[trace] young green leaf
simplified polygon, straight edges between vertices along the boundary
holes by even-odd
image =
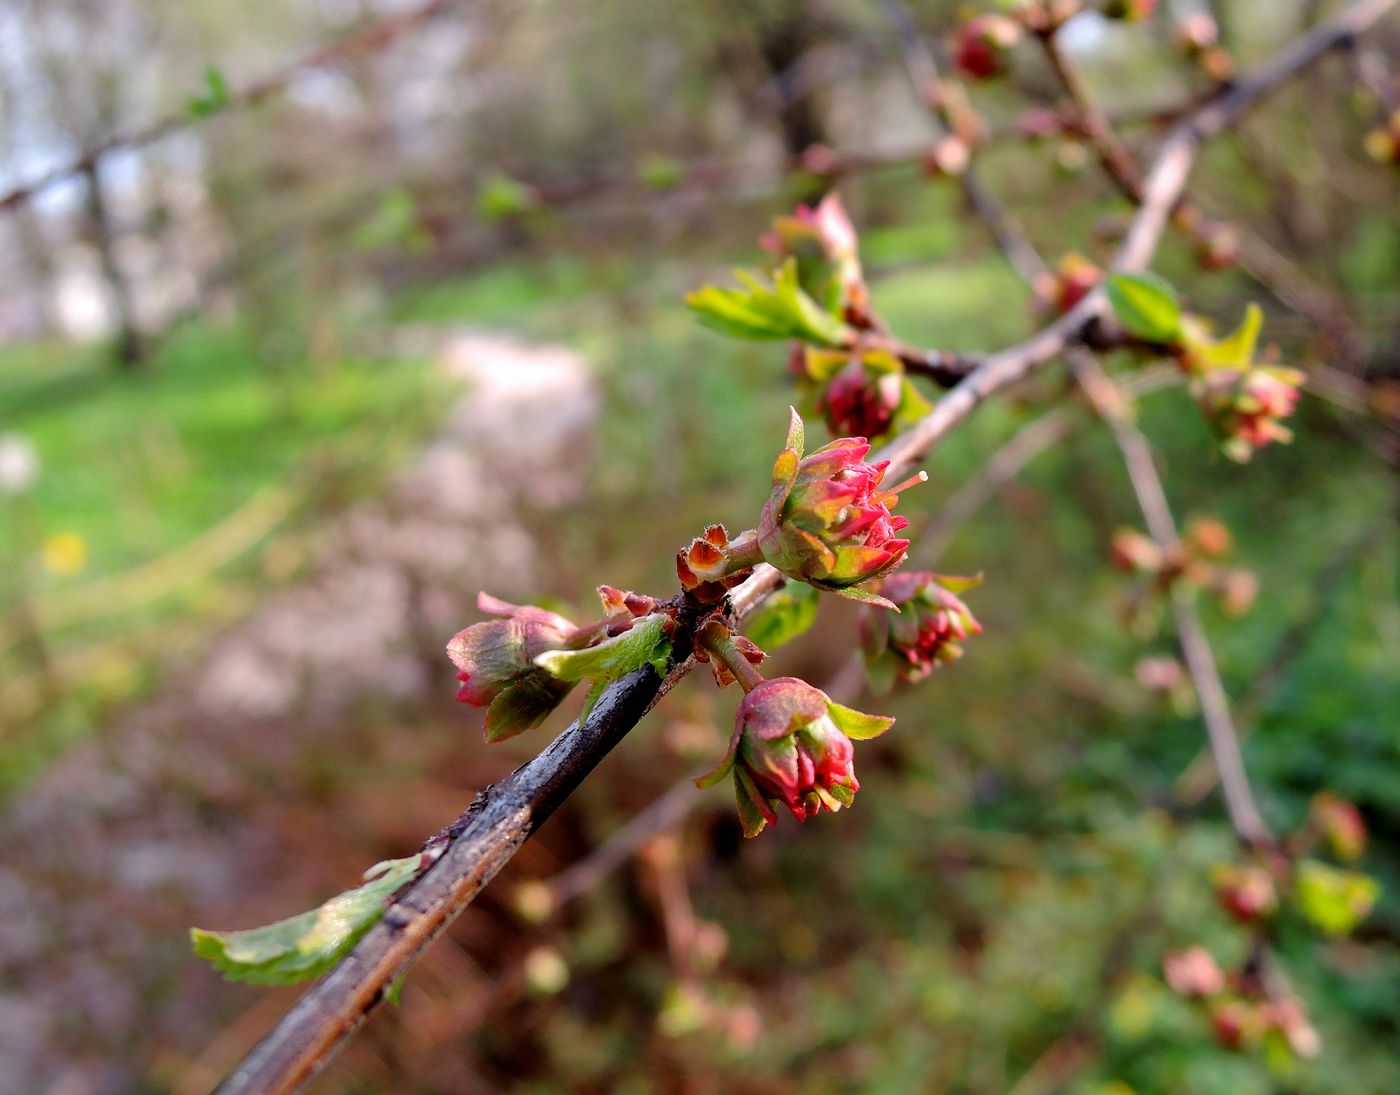
[[[1299,910],[1305,918],[1328,935],[1347,935],[1369,915],[1379,895],[1380,887],[1376,880],[1362,873],[1336,868],[1316,860],[1307,859],[1298,864],[1296,880],[1296,898]]]
[[[318,908],[259,928],[222,933],[191,928],[191,939],[195,953],[209,961],[229,979],[262,984],[284,984],[314,978],[332,967],[384,913],[386,898],[419,873],[423,866],[423,855],[416,854],[407,858],[383,861],[365,872],[366,883],[340,894]]]
[[[1130,334],[1150,342],[1169,343],[1175,340],[1180,330],[1182,314],[1176,293],[1166,281],[1152,274],[1114,274],[1107,279],[1107,294],[1116,318]]]
[[[817,345],[838,347],[844,344],[851,333],[845,324],[821,307],[800,288],[795,260],[790,259],[776,271],[771,285],[744,271],[735,272],[744,288],[705,287],[687,295],[686,303],[707,326],[736,337],[759,340],[792,338]]]
[[[187,110],[192,119],[201,120],[227,108],[231,102],[231,93],[227,83],[221,72],[212,66],[207,66],[204,71],[205,89],[199,94],[190,98],[187,102]]]
[[[570,682],[591,679],[591,685],[584,704],[583,715],[587,715],[608,684],[645,665],[651,664],[658,674],[664,676],[670,667],[671,641],[666,630],[669,617],[659,613],[647,616],[635,622],[628,631],[581,650],[559,650],[547,651],[536,658],[534,662],[559,680]]]

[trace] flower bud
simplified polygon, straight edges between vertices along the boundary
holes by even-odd
[[[1217,1042],[1225,1048],[1235,1050],[1254,1045],[1261,1039],[1267,1027],[1267,1019],[1261,1005],[1240,1000],[1226,1000],[1213,1007],[1210,1014],[1213,1028]]]
[[[1246,368],[1221,368],[1208,371],[1192,382],[1193,393],[1203,412],[1223,441],[1226,455],[1240,462],[1249,460],[1253,452],[1271,443],[1291,441],[1292,432],[1281,424],[1281,420],[1293,415],[1300,393],[1299,388],[1305,375],[1297,370],[1273,366],[1250,365]]]
[[[893,489],[880,489],[888,461],[868,465],[864,460],[871,447],[864,438],[843,436],[803,458],[803,427],[795,409],[787,445],[774,464],[772,491],[759,522],[759,545],[766,560],[789,577],[863,601],[872,595],[849,592],[852,588],[886,575],[904,561],[909,542],[895,537],[909,522],[890,513],[902,488],[927,478],[924,472]]]
[[[1189,998],[1198,998],[1218,995],[1225,990],[1225,975],[1212,955],[1201,946],[1194,946],[1183,951],[1170,952],[1164,956],[1163,963],[1164,975],[1169,986],[1179,995]]]
[[[1360,812],[1355,805],[1329,792],[1321,792],[1312,799],[1310,811],[1312,823],[1325,839],[1331,851],[1338,858],[1348,862],[1358,860],[1364,852],[1367,834],[1365,824]]]
[[[1368,156],[1375,162],[1382,165],[1400,165],[1400,110],[1396,110],[1387,120],[1385,124],[1369,132],[1364,139],[1364,148]]]
[[[475,707],[486,707],[485,735],[488,742],[502,740],[539,725],[569,692],[573,684],[558,679],[533,663],[537,655],[562,647],[578,629],[566,618],[534,606],[516,606],[482,593],[478,598],[478,610],[501,618],[473,625],[455,634],[446,651],[458,670],[457,678],[461,683],[456,699]]]
[[[878,691],[887,690],[895,676],[913,682],[927,677],[937,665],[955,660],[962,655],[961,641],[983,629],[955,592],[976,586],[981,579],[942,576],[927,571],[892,574],[881,582],[880,594],[898,607],[898,613],[875,606],[863,606],[859,621],[862,651],[872,686]]]
[[[780,264],[791,258],[796,260],[799,285],[808,295],[834,314],[864,314],[868,306],[868,297],[859,260],[857,233],[839,196],[835,192],[827,194],[815,207],[800,204],[793,215],[774,218],[771,229],[760,237],[759,244]]]
[[[1131,22],[1140,22],[1149,19],[1155,11],[1158,0],[1105,0],[1100,9],[1106,18]]]
[[[1110,546],[1110,563],[1117,569],[1128,572],[1155,574],[1161,571],[1165,564],[1164,553],[1156,542],[1139,531],[1129,528],[1119,528],[1113,533]]]
[[[850,805],[859,787],[854,771],[852,738],[869,738],[885,731],[894,719],[865,715],[835,703],[820,690],[796,678],[786,677],[759,682],[740,702],[728,756],[714,772],[697,782],[708,787],[733,770],[740,815],[747,835],[751,837],[777,821],[776,807],[785,805],[799,821]]]
[[[1099,284],[1103,276],[1102,270],[1082,255],[1072,252],[1063,257],[1054,272],[1045,274],[1037,279],[1036,295],[1041,307],[1055,315],[1062,315],[1071,310]]]
[[[985,80],[997,76],[1005,70],[1007,53],[1020,37],[1020,28],[1014,20],[999,14],[983,14],[969,20],[959,28],[954,51],[954,65],[958,72],[970,79]]]
[[[836,436],[853,436],[879,437],[889,431],[903,397],[903,376],[901,371],[878,371],[870,369],[862,360],[853,360],[831,379],[819,400],[818,406],[831,433]]]
[[[1211,873],[1218,903],[1229,913],[1242,922],[1251,922],[1270,917],[1277,908],[1278,901],[1273,877],[1262,867],[1242,865],[1219,865]]]

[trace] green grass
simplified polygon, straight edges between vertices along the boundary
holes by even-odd
[[[36,449],[42,468],[32,492],[12,502],[0,532],[0,547],[10,576],[0,593],[0,668],[9,691],[0,784],[13,787],[99,723],[110,701],[130,699],[152,683],[167,647],[186,648],[207,627],[245,610],[268,580],[268,544],[382,481],[435,420],[435,379],[421,361],[366,358],[268,367],[260,360],[251,333],[243,327],[190,322],[168,333],[148,368],[138,373],[116,373],[98,349],[35,346],[7,349],[0,357],[1,429],[24,436]],[[56,667],[58,700],[44,700],[37,690],[40,663],[13,607],[21,596],[35,607],[48,660]],[[233,522],[233,557],[210,564],[189,557],[191,545]],[[170,571],[145,586],[147,592],[125,601],[114,592],[154,564]],[[68,544],[66,567],[53,549]]]

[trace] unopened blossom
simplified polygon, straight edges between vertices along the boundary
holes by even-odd
[[[534,664],[534,659],[543,652],[564,647],[577,632],[574,623],[557,614],[534,606],[515,606],[484,593],[478,596],[478,610],[500,618],[476,624],[458,632],[448,644],[447,653],[459,671],[456,678],[461,682],[456,699],[472,706],[487,708],[485,732],[488,741],[502,740],[539,725],[563,699],[573,686]]]
[[[729,753],[718,769],[700,782],[707,787],[733,771],[739,808],[746,835],[755,835],[767,825],[776,823],[778,807],[784,806],[800,821],[850,805],[860,786],[855,774],[852,738],[873,737],[892,725],[893,719],[862,714],[835,703],[824,692],[797,678],[785,677],[760,682],[745,695],[738,709]]]
[[[816,206],[799,205],[792,215],[774,218],[771,230],[760,237],[759,244],[780,263],[790,258],[796,260],[799,283],[809,296],[834,313],[844,313],[855,318],[864,316],[869,304],[859,259],[857,234],[839,196],[835,192],[827,194]]]
[[[1224,991],[1226,984],[1225,975],[1212,955],[1201,946],[1194,946],[1185,950],[1170,952],[1163,957],[1163,968],[1165,979],[1174,992],[1184,997],[1195,998],[1214,996]]]
[[[903,397],[903,376],[901,372],[871,369],[864,361],[856,359],[840,370],[828,383],[817,404],[832,434],[838,436],[853,436],[880,437],[890,430]]]
[[[1222,440],[1225,454],[1240,462],[1247,461],[1255,451],[1273,443],[1290,441],[1293,433],[1281,423],[1294,413],[1305,375],[1298,370],[1274,366],[1252,365],[1243,369],[1225,368],[1210,370],[1192,382],[1193,393],[1204,414]]]
[[[1252,922],[1269,917],[1276,911],[1278,904],[1277,892],[1272,875],[1262,867],[1247,865],[1219,865],[1212,872],[1212,879],[1218,904],[1241,922]]]
[[[1041,307],[1055,315],[1062,315],[1073,309],[1102,281],[1103,271],[1094,263],[1077,252],[1070,252],[1063,257],[1053,272],[1045,272],[1036,279],[1036,295]]]
[[[1355,805],[1329,792],[1321,792],[1312,799],[1310,814],[1312,823],[1324,838],[1333,854],[1345,861],[1353,861],[1360,858],[1364,851],[1367,837],[1366,827],[1360,812]]]
[[[1216,1004],[1210,1011],[1210,1018],[1217,1042],[1225,1048],[1234,1050],[1256,1045],[1270,1026],[1265,1004],[1236,999],[1228,999]]]
[[[759,546],[765,559],[789,577],[840,593],[883,576],[902,564],[910,542],[896,536],[909,522],[891,513],[901,489],[927,478],[923,472],[892,489],[881,486],[889,462],[865,463],[871,445],[862,437],[841,437],[803,458],[803,428],[795,409],[787,445],[774,464],[772,492],[759,520]],[[855,594],[855,599],[869,599],[869,595]]]
[[[954,49],[954,65],[958,72],[971,79],[984,80],[997,76],[1005,70],[1007,53],[1020,37],[1020,28],[1016,22],[1007,16],[987,12],[968,20],[959,29]]]
[[[913,682],[927,677],[937,665],[955,660],[962,655],[962,641],[983,629],[956,592],[978,585],[980,579],[943,576],[925,571],[892,574],[881,582],[879,594],[899,608],[897,612],[877,606],[863,606],[859,622],[862,652],[873,687],[883,692],[896,676]]]
[[[1377,163],[1383,165],[1400,165],[1400,110],[1396,110],[1383,125],[1370,131],[1364,139],[1364,148],[1368,156]]]
[[[1279,1033],[1292,1051],[1297,1057],[1310,1060],[1317,1057],[1322,1049],[1322,1041],[1316,1029],[1311,1023],[1301,1002],[1296,996],[1289,995],[1267,1004],[1263,1010],[1264,1019],[1268,1026]]]

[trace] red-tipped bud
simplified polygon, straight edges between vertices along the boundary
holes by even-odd
[[[858,435],[878,438],[890,430],[896,413],[903,399],[903,372],[871,369],[862,360],[853,360],[830,380],[820,398],[818,405],[832,434],[838,436]]]
[[[1054,272],[1042,275],[1035,286],[1037,299],[1041,308],[1055,315],[1062,315],[1072,309],[1084,299],[1102,280],[1103,272],[1098,266],[1080,254],[1071,252],[1064,256]]]
[[[898,612],[872,605],[862,606],[859,623],[862,650],[871,684],[879,692],[888,688],[895,676],[914,682],[927,677],[937,665],[957,660],[963,653],[961,644],[971,634],[981,633],[982,627],[956,593],[979,584],[981,578],[961,578],[938,575],[931,572],[894,573],[881,582],[879,593],[898,608]]]
[[[1164,976],[1169,986],[1179,995],[1189,998],[1203,998],[1217,995],[1224,991],[1226,983],[1225,975],[1212,955],[1201,946],[1194,946],[1183,951],[1168,952],[1163,959]]]
[[[1310,817],[1314,826],[1326,841],[1332,853],[1340,859],[1348,862],[1358,860],[1364,852],[1367,835],[1365,824],[1360,812],[1355,805],[1329,792],[1321,792],[1312,799]]]
[[[1162,570],[1166,562],[1163,551],[1157,543],[1139,531],[1128,528],[1120,528],[1113,533],[1110,546],[1110,562],[1117,569],[1128,572],[1155,574]]]
[[[859,261],[857,234],[839,196],[834,192],[827,195],[814,207],[799,205],[794,214],[775,218],[770,230],[760,237],[759,243],[780,265],[791,258],[796,261],[799,284],[808,295],[833,313],[863,316],[868,308],[868,296]]]
[[[799,821],[850,805],[859,787],[854,771],[852,738],[868,738],[883,732],[894,720],[860,713],[833,702],[822,691],[798,679],[787,677],[761,682],[745,695],[739,706],[729,754],[717,770],[699,783],[709,786],[733,770],[739,807],[746,835],[754,836],[768,824],[776,823],[778,806],[786,806]]]
[[[1237,1050],[1256,1045],[1262,1038],[1268,1026],[1268,1021],[1262,1005],[1241,1000],[1226,1000],[1214,1006],[1209,1013],[1217,1042],[1226,1049]]]
[[[803,431],[800,417],[793,410],[788,445],[775,461],[772,492],[760,518],[758,534],[763,557],[788,576],[837,593],[884,576],[903,562],[910,542],[896,536],[909,522],[891,513],[901,489],[925,477],[919,476],[890,490],[882,485],[888,461],[870,465],[863,460],[871,448],[864,438],[841,437],[803,458]]]
[[[1140,22],[1149,19],[1156,10],[1157,0],[1104,0],[1100,10],[1106,18],[1131,22]]]
[[[1278,902],[1276,889],[1272,875],[1262,867],[1241,865],[1221,865],[1212,870],[1212,879],[1218,903],[1235,918],[1246,923],[1268,918],[1276,911]]]
[[[1247,368],[1221,368],[1208,371],[1193,382],[1193,392],[1203,412],[1221,438],[1226,455],[1240,462],[1247,461],[1255,451],[1272,443],[1291,441],[1292,433],[1281,422],[1294,413],[1305,374],[1296,370],[1274,366],[1251,365]]]
[[[1396,110],[1387,120],[1385,124],[1370,131],[1364,139],[1364,148],[1367,155],[1375,162],[1382,165],[1400,165],[1400,110]]]
[[[1233,541],[1228,528],[1224,523],[1214,518],[1197,518],[1188,525],[1184,537],[1186,544],[1202,557],[1209,558],[1218,558],[1228,553],[1231,549]]]
[[[488,741],[499,741],[540,724],[573,687],[533,663],[535,658],[546,651],[562,648],[577,628],[567,619],[538,607],[512,605],[483,593],[477,598],[480,611],[501,618],[470,626],[454,636],[446,651],[458,670],[457,678],[461,683],[456,699],[472,706],[487,708],[485,732]]]
[[[1007,54],[1019,39],[1022,30],[1014,20],[999,14],[982,14],[971,19],[960,27],[954,49],[954,66],[962,75],[975,80],[991,79],[1005,71]]]

